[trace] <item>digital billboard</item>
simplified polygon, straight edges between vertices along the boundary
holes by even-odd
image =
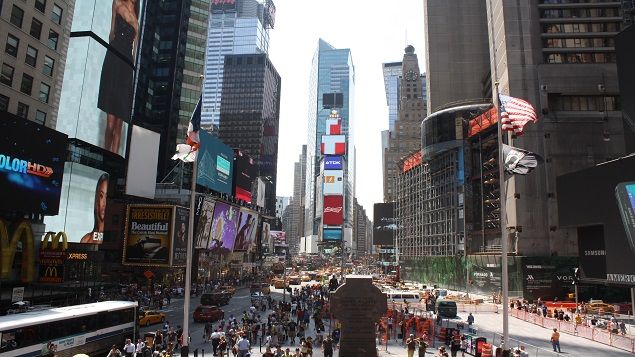
[[[187,256],[187,242],[188,236],[189,214],[189,209],[184,207],[176,206],[174,214],[174,221],[172,247],[172,255],[171,266],[186,266]]]
[[[57,129],[67,135],[100,147],[121,156],[125,155],[128,126],[131,117],[134,92],[135,72],[144,1],[100,0],[77,1],[73,13],[73,19],[65,66],[64,79],[61,91]],[[62,47],[61,42],[55,46]]]
[[[253,182],[256,178],[257,174],[257,169],[253,159],[246,154],[239,150],[235,150],[234,171],[234,197],[235,197],[246,202],[251,202],[252,198],[252,188]]]
[[[249,251],[253,247],[255,240],[258,227],[258,216],[255,212],[242,208],[239,213],[238,224],[238,232],[234,244],[234,251]]]
[[[65,232],[69,242],[80,243],[101,244],[103,239],[107,200],[110,183],[110,177],[108,173],[94,168],[76,163],[66,162],[64,166],[64,177],[62,183],[60,205],[60,213],[56,216],[45,217],[44,221],[46,231]]]
[[[202,199],[196,213],[198,218],[196,226],[197,227],[196,232],[194,239],[194,247],[201,249],[207,249],[209,238],[210,237],[212,224],[215,201],[210,198],[206,198]]]
[[[239,209],[224,202],[217,201],[214,208],[214,212],[211,230],[211,235],[208,244],[208,249],[213,252],[226,253],[232,252],[237,232]]]
[[[211,0],[210,3],[210,7],[213,12],[220,11],[226,11],[231,10],[235,11],[236,5],[236,0]]]
[[[323,241],[341,241],[342,239],[342,229],[340,228],[324,228],[323,231]]]
[[[270,251],[279,256],[286,256],[287,250],[288,250],[288,246],[286,238],[286,232],[282,231],[271,231],[270,234],[271,238],[270,239]]]
[[[67,136],[46,127],[10,114],[2,112],[0,120],[0,189],[2,196],[0,203],[0,210],[14,211],[25,213],[36,213],[46,215],[54,215],[58,213],[63,180],[64,166],[67,149]]]
[[[213,135],[202,130],[199,131],[200,145],[197,158],[198,162],[198,167],[197,184],[201,185],[213,190],[221,193],[232,194],[232,182],[234,159],[234,151]]]
[[[341,156],[330,156],[328,155],[324,157],[324,170],[343,170],[343,157]]]
[[[321,151],[322,155],[346,155],[346,135],[322,135]]]
[[[168,205],[135,205],[128,206],[125,230],[125,238],[123,260],[123,264],[130,265],[155,266],[169,266],[170,262],[170,252],[173,229],[174,211],[174,206]]]
[[[323,193],[325,195],[343,195],[344,191],[344,187],[343,172],[342,170],[324,170],[324,174]]]
[[[272,246],[271,236],[270,232],[270,223],[265,222],[264,221],[262,225],[261,238],[261,246],[267,248],[266,251],[267,252],[271,251],[270,246]]]
[[[395,202],[390,202],[388,203],[378,203],[374,204],[373,235],[373,245],[383,245],[390,246],[394,245],[394,238],[396,234],[397,226],[395,216]]]
[[[339,195],[329,195],[324,197],[323,224],[330,226],[340,226],[343,224],[344,210],[343,205],[344,201],[343,196]]]

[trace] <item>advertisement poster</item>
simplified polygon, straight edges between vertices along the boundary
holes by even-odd
[[[397,226],[395,216],[395,205],[394,201],[389,203],[377,203],[374,205],[373,234],[373,245],[394,245],[394,239],[396,234]]]
[[[134,95],[135,69],[140,40],[141,27],[144,7],[143,0],[134,1],[114,0],[110,1],[98,0],[77,1],[73,12],[72,33],[69,43],[59,107],[57,129],[69,135],[105,149],[124,157],[128,125],[132,111],[132,100]],[[59,37],[58,50],[63,45]],[[90,36],[97,36],[98,40]]]
[[[324,196],[323,224],[331,226],[341,226],[343,223],[343,196]]]
[[[125,235],[125,240],[123,260],[123,264],[132,265],[161,266],[168,266],[170,262],[170,255],[172,226],[174,206],[166,205],[129,205],[128,208]]]
[[[340,228],[324,228],[323,231],[323,241],[341,241],[342,239],[342,229]]]
[[[200,141],[200,145],[198,157],[198,174],[197,183],[208,188],[221,193],[232,194],[232,182],[234,159],[234,151],[214,136],[204,131],[199,131]]]
[[[187,242],[189,218],[189,209],[184,207],[176,206],[175,211],[173,240],[172,255],[172,259],[171,266],[185,266],[187,257]]]
[[[66,253],[62,251],[52,251],[54,250],[46,251],[40,251],[39,270],[39,283],[62,283],[64,280],[64,263],[66,259]]]
[[[279,256],[286,256],[287,251],[288,247],[286,239],[286,232],[282,231],[271,231],[270,234],[271,238],[270,243],[270,248],[273,253]]]
[[[238,208],[225,203],[216,201],[215,205],[210,238],[207,248],[213,252],[226,253],[232,252],[237,231],[238,218],[239,212]]]
[[[324,174],[323,193],[325,195],[343,195],[344,189],[343,174],[343,170],[324,170]]]
[[[345,135],[322,135],[321,152],[322,155],[346,155],[346,139]]]
[[[264,249],[266,253],[271,252],[272,250],[272,244],[271,237],[270,224],[266,222],[263,222],[262,226],[261,241],[261,245]]]
[[[341,156],[326,156],[324,159],[324,170],[343,170],[343,157]]]
[[[215,201],[209,198],[205,198],[202,200],[198,213],[197,211],[198,219],[197,228],[195,237],[195,248],[203,249],[207,249],[209,239],[211,232],[212,223],[213,219],[214,205]]]
[[[251,202],[252,198],[252,186],[257,174],[257,169],[253,159],[241,151],[236,149],[235,156],[234,189],[234,197],[235,197],[246,202]]]
[[[6,113],[0,119],[0,184],[3,198],[0,202],[0,210],[10,210],[25,213],[37,213],[47,215],[54,215],[58,213],[64,168],[64,162],[66,157],[67,139],[66,135],[57,132],[44,126],[35,123]]]
[[[65,232],[68,238],[68,242],[78,243],[101,244],[103,240],[104,225],[106,212],[107,198],[110,182],[110,176],[106,172],[76,163],[66,162],[64,166],[64,178],[62,184],[60,204],[60,215],[45,217],[44,222],[46,226],[46,231]]]
[[[238,233],[237,233],[234,245],[234,251],[249,251],[253,245],[255,241],[257,231],[258,217],[254,212],[245,209],[241,209],[239,213],[238,226]]]

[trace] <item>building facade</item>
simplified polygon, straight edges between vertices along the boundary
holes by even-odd
[[[268,54],[269,40],[268,30],[273,27],[275,19],[275,6],[271,0],[262,1],[254,0],[235,0],[212,3],[210,10],[205,61],[205,77],[203,87],[203,97],[201,117],[201,123],[204,128],[216,128],[220,123],[224,75],[225,56],[235,54]]]
[[[254,159],[257,164],[258,170],[257,174],[266,183],[265,200],[265,208],[271,213],[276,212],[276,185],[277,169],[281,82],[280,76],[266,54],[245,54],[243,55],[226,55],[224,61],[224,71],[220,123],[218,130],[219,139],[231,147],[241,149]]]
[[[0,2],[0,38],[4,40],[0,79],[0,111],[6,111],[24,118],[56,129],[58,109],[73,15],[75,4],[74,0],[49,1],[39,0],[32,2],[11,0]]]
[[[283,213],[284,213],[287,208],[291,203],[292,197],[278,196],[276,196],[276,208],[275,212],[277,218],[282,218]]]
[[[306,162],[307,146],[303,145],[297,162],[294,163],[294,182],[293,195],[290,202],[292,222],[289,232],[287,232],[287,238],[291,254],[297,254],[299,251],[300,238],[304,235],[304,207],[306,178]]]
[[[317,198],[321,195],[321,185],[319,181],[321,160],[320,147],[322,137],[326,132],[326,120],[330,114],[330,110],[323,107],[323,93],[343,93],[343,107],[337,109],[342,119],[342,134],[347,136],[346,157],[344,171],[344,201],[345,209],[344,226],[352,229],[353,215],[353,203],[355,180],[355,160],[354,137],[353,132],[355,73],[350,49],[337,49],[325,41],[320,39],[313,58],[310,76],[308,126],[305,203],[305,220],[304,231],[306,236],[319,234],[321,222],[319,211],[321,211],[321,200]]]
[[[421,148],[420,137],[421,129],[420,125],[426,114],[426,105],[425,90],[426,76],[420,73],[417,56],[413,46],[407,46],[403,58],[401,71],[402,75],[398,79],[398,102],[397,119],[393,124],[394,128],[390,130],[390,134],[387,139],[387,146],[384,156],[384,202],[391,202],[395,200],[395,177],[398,171],[397,162],[412,151]],[[391,111],[389,102],[389,116]]]
[[[352,246],[352,253],[354,257],[363,257],[372,253],[368,249],[369,243],[370,241],[372,246],[372,238],[368,234],[370,224],[370,231],[372,231],[372,225],[363,206],[359,204],[356,198],[354,200],[354,220]]]
[[[390,132],[394,132],[395,126],[395,121],[397,120],[399,113],[400,94],[402,71],[402,62],[388,62],[382,64],[386,97],[386,101],[388,108],[388,127]]]

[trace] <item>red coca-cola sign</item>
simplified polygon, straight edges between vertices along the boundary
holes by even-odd
[[[341,226],[343,223],[344,210],[343,203],[343,196],[339,195],[331,195],[329,196],[324,196],[323,217],[323,224],[330,226]]]

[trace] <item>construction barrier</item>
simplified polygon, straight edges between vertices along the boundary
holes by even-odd
[[[551,318],[546,318],[523,310],[511,309],[510,313],[513,317],[550,329],[557,328],[561,333],[565,333],[585,338],[620,349],[635,353],[635,339],[621,335],[612,333],[608,330],[582,325],[577,325],[573,322],[562,321]]]

